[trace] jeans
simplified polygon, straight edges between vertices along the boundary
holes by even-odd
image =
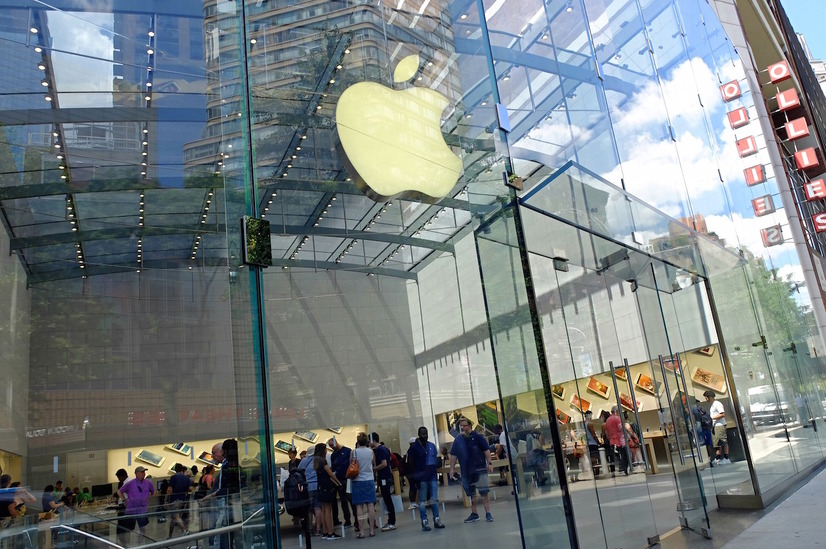
[[[352,516],[356,516],[356,511],[352,504],[351,496],[346,492],[346,482],[343,482],[341,486],[335,488],[337,495],[340,500],[345,524],[351,524],[351,507],[352,509]],[[332,511],[334,524],[339,522],[338,506],[336,502],[333,502]]]
[[[395,510],[391,495],[391,488],[392,480],[380,479],[378,481],[381,495],[388,512],[388,525],[395,525],[396,521],[396,517]]]
[[[618,460],[618,466],[620,471],[627,474],[629,466],[627,448],[623,446],[612,445],[612,450],[616,459]],[[613,465],[611,470],[614,471]]]
[[[435,479],[424,481],[420,481],[418,494],[419,500],[419,507],[420,517],[423,521],[427,519],[427,511],[426,504],[429,498],[430,499],[432,512],[434,519],[439,517],[438,496],[438,480],[434,478]]]

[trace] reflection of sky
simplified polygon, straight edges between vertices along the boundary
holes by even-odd
[[[74,14],[52,11],[48,11],[48,27],[53,41],[52,48],[68,53],[56,51],[52,54],[58,97],[61,107],[67,108],[78,107],[112,107],[113,71],[113,34],[114,16],[110,13],[84,13],[82,19]]]

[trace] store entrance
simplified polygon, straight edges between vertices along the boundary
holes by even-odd
[[[519,208],[526,239],[531,277],[534,287],[560,437],[553,445],[565,452],[565,470],[580,547],[626,547],[655,543],[659,535],[681,525],[708,536],[710,532],[700,469],[709,465],[705,447],[697,451],[697,435],[692,417],[693,396],[686,383],[684,362],[699,349],[713,347],[715,330],[707,310],[706,288],[702,278],[655,257],[574,226],[523,203]],[[626,446],[610,445],[606,424],[613,413],[621,417]]]

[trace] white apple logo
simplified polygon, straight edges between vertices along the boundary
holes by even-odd
[[[445,196],[452,190],[462,171],[462,163],[445,142],[440,127],[441,114],[449,104],[449,100],[435,90],[413,87],[397,91],[374,82],[360,82],[349,87],[342,94],[336,106],[336,123],[342,150],[342,160],[361,190],[371,199],[383,202],[395,197],[422,199],[426,196],[438,199]],[[418,55],[411,55],[401,61],[394,72],[394,82],[403,82],[413,77],[418,69],[419,61]]]

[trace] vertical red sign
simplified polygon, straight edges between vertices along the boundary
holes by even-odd
[[[751,167],[744,170],[744,174],[746,182],[748,186],[752,186],[766,181],[766,177],[763,165],[756,165]]]
[[[756,142],[753,136],[750,136],[743,139],[736,141],[736,145],[738,153],[741,158],[746,157],[753,154],[757,152]]]
[[[789,140],[795,140],[809,135],[808,123],[805,118],[801,117],[784,124],[787,134]]]
[[[826,198],[826,185],[824,182],[823,177],[815,180],[810,181],[804,185],[804,189],[807,201],[811,201]]]
[[[766,195],[752,200],[753,211],[757,217],[759,217],[770,214],[775,212],[776,210],[774,206],[772,197],[770,195]]]
[[[780,225],[776,225],[768,228],[761,229],[761,236],[764,247],[770,247],[782,244],[783,242],[783,237]]]
[[[728,113],[727,114],[731,129],[736,129],[746,125],[749,123],[749,116],[747,111],[745,107],[741,107]]]
[[[768,71],[771,83],[778,83],[788,79],[791,77],[791,72],[787,61],[781,61],[768,67]]]
[[[826,213],[818,213],[813,216],[812,219],[815,230],[818,233],[826,231]]]
[[[741,90],[738,82],[735,80],[720,86],[721,95],[724,102],[728,102],[741,96]]]
[[[780,111],[783,111],[800,106],[800,101],[796,89],[793,88],[779,93],[775,96],[778,103],[778,107]]]
[[[818,166],[819,162],[814,148],[810,147],[794,153],[794,157],[797,168],[802,170],[813,167]]]

